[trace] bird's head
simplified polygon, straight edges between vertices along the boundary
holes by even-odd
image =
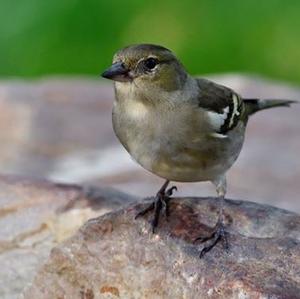
[[[161,46],[149,44],[140,44],[126,47],[118,51],[114,56],[112,66],[102,73],[102,77],[116,81],[118,86],[127,85],[133,85],[137,88],[145,91],[149,90],[164,91],[174,91],[182,88],[187,76],[186,72],[179,61],[171,51]]]

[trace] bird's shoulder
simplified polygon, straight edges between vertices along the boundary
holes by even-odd
[[[208,114],[217,133],[226,135],[227,132],[235,128],[242,116],[244,109],[244,104],[243,100],[239,94],[232,90],[232,89],[203,78],[198,78],[196,79],[198,87],[197,103],[199,107],[207,111]]]

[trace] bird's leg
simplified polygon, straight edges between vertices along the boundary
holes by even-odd
[[[135,218],[137,218],[144,215],[153,210],[154,210],[154,217],[152,223],[152,230],[154,234],[154,232],[156,227],[157,227],[159,220],[160,213],[162,208],[164,207],[166,216],[167,218],[169,215],[169,209],[168,205],[170,198],[170,197],[173,193],[174,190],[177,190],[176,186],[172,186],[171,188],[167,189],[168,186],[170,182],[171,181],[167,180],[166,181],[156,194],[154,202],[153,202],[146,208],[137,214]]]
[[[212,231],[210,235],[203,237],[199,237],[194,241],[207,242],[209,243],[201,250],[200,255],[200,259],[215,246],[219,241],[223,241],[224,247],[226,251],[229,249],[229,245],[227,237],[227,233],[225,229],[225,226],[224,221],[225,223],[224,214],[224,208],[226,189],[226,180],[224,176],[219,179],[213,182],[215,183],[219,199],[219,213],[217,222]]]

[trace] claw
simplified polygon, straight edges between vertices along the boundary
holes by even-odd
[[[154,233],[159,221],[160,212],[162,208],[163,204],[163,202],[162,204],[163,199],[160,195],[156,201],[155,200],[154,207],[154,218],[152,222],[152,232]]]
[[[169,207],[168,202],[169,204],[170,197],[173,193],[174,190],[178,190],[176,186],[173,186],[166,191],[164,191],[167,184],[165,182],[165,184],[157,194],[155,198],[154,202],[153,202],[143,210],[138,213],[135,217],[135,219],[144,215],[153,210],[154,210],[154,217],[151,224],[152,230],[153,234],[154,233],[157,226],[158,226],[161,209],[164,208],[167,221],[170,213],[169,211]]]
[[[199,237],[194,240],[193,243],[195,243],[199,241],[201,243],[203,243],[213,238],[215,234],[215,232],[214,232],[209,236],[203,237]]]
[[[148,207],[136,214],[135,219],[137,219],[139,217],[143,216],[152,210],[153,210],[155,205],[153,201]]]
[[[169,197],[169,196],[173,195],[173,193],[174,189],[176,192],[178,190],[176,186],[173,186],[167,190],[165,194],[165,195]]]
[[[218,222],[214,230],[209,236],[201,237],[195,239],[194,242],[199,241],[202,243],[206,242],[211,240],[211,242],[202,249],[200,253],[199,258],[203,258],[204,255],[216,246],[218,242],[223,241],[225,250],[228,252],[229,248],[229,244],[227,236],[228,233],[225,230],[224,225],[223,223],[218,221]]]
[[[213,238],[211,243],[203,248],[200,253],[199,257],[200,259],[203,258],[204,255],[208,252],[221,240],[221,236],[216,234],[215,235]]]

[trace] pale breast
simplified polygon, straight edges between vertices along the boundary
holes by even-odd
[[[126,105],[123,103],[116,103],[113,112],[113,124],[116,135],[127,150],[134,159],[145,168],[157,175],[170,180],[179,181],[200,181],[211,180],[217,175],[226,171],[233,163],[237,157],[242,147],[243,138],[237,139],[230,136],[226,139],[222,140],[217,138],[209,137],[206,131],[205,117],[200,113],[196,113],[189,107],[178,107],[172,110],[160,111],[150,109],[142,103],[135,103],[127,101]],[[240,135],[237,129],[236,135]]]

